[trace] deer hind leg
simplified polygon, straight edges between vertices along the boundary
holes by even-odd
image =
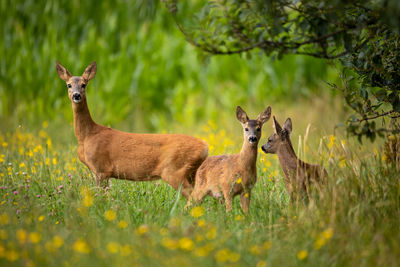
[[[193,188],[191,184],[187,178],[187,170],[183,168],[177,170],[174,168],[165,168],[162,173],[161,175],[162,179],[170,185],[176,190],[177,190],[177,192],[182,185],[181,191],[182,195],[188,200]]]
[[[232,211],[232,197],[230,193],[230,190],[223,190],[224,199],[225,201],[226,211],[228,212]]]
[[[193,203],[193,202],[197,204],[201,204],[206,194],[207,196],[208,190],[204,189],[197,188],[195,187],[190,196],[188,199],[187,203],[184,209],[187,210]]]
[[[244,213],[248,213],[249,209],[250,201],[250,192],[247,192],[247,193],[243,191],[241,194],[240,199],[241,207]]]
[[[108,186],[109,182],[110,174],[104,173],[96,173],[95,176],[96,184],[98,187],[102,187],[105,188]]]

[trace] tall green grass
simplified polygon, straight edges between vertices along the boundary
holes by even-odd
[[[80,75],[88,64],[95,60],[98,64],[98,74],[88,87],[88,102],[94,117],[105,124],[123,124],[127,130],[140,129],[151,130],[164,129],[172,120],[191,128],[199,121],[219,118],[222,113],[230,112],[238,103],[260,109],[270,102],[295,101],[300,97],[308,97],[325,90],[324,80],[335,81],[336,71],[328,67],[324,61],[303,57],[287,57],[280,61],[274,62],[254,52],[250,60],[239,56],[225,57],[214,57],[205,61],[184,39],[183,35],[178,31],[165,7],[157,1],[49,1],[39,0],[13,1],[5,0],[0,3],[0,32],[3,37],[0,44],[0,119],[5,121],[11,117],[19,122],[33,124],[37,118],[51,120],[61,117],[71,121],[72,117],[65,84],[57,77],[54,61],[58,60],[68,68],[73,75]],[[182,3],[181,10],[191,10],[191,5],[202,5],[200,0],[194,4]]]
[[[207,266],[211,265],[292,266],[371,266],[380,265],[397,266],[400,262],[399,230],[400,202],[400,181],[395,167],[386,162],[379,152],[369,152],[370,147],[351,144],[332,136],[322,140],[322,150],[307,152],[308,159],[316,163],[320,158],[329,172],[329,182],[319,190],[314,190],[308,202],[289,202],[278,161],[271,155],[260,154],[257,165],[258,181],[252,192],[252,201],[249,216],[241,213],[239,199],[235,199],[232,213],[226,213],[223,205],[207,197],[199,210],[184,211],[185,200],[174,190],[162,181],[137,183],[112,179],[110,188],[106,190],[96,187],[92,174],[77,160],[75,152],[76,148],[49,142],[48,136],[42,131],[38,136],[18,131],[13,134],[0,135],[0,264],[10,266],[32,265],[49,266],[57,264],[68,265],[140,265],[151,266],[190,265]],[[236,144],[234,149],[239,149],[240,144]]]

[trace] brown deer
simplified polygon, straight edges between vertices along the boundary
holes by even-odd
[[[273,120],[275,131],[268,139],[267,143],[262,146],[262,150],[266,153],[277,154],[278,157],[285,176],[285,185],[292,200],[294,200],[295,192],[299,192],[301,194],[307,193],[307,196],[309,196],[310,183],[315,182],[323,182],[327,175],[326,169],[318,165],[312,165],[304,162],[297,158],[290,139],[290,135],[292,131],[292,122],[290,118],[286,120],[282,128],[276,120],[274,115]]]
[[[258,116],[256,120],[251,120],[239,105],[236,110],[236,117],[241,123],[243,128],[244,140],[242,148],[239,154],[227,155],[221,155],[209,157],[204,161],[197,171],[195,179],[195,186],[186,206],[187,207],[191,206],[191,201],[197,202],[201,202],[205,195],[209,194],[211,196],[218,199],[224,198],[227,212],[232,209],[232,201],[235,196],[240,194],[241,198],[241,207],[243,211],[247,213],[249,208],[251,193],[253,187],[257,180],[257,171],[256,167],[257,157],[257,148],[261,135],[261,129],[264,123],[269,120],[271,113],[271,108],[269,107]]]
[[[86,88],[88,83],[96,74],[97,66],[95,61],[86,68],[82,76],[72,76],[69,71],[58,62],[56,62],[56,67],[59,77],[66,82],[70,99],[72,103],[75,135],[78,141],[78,157],[94,174],[98,185],[108,182],[110,177],[135,181],[149,181],[156,180],[161,178],[177,190],[182,184],[182,193],[187,199],[192,191],[192,180],[197,169],[208,155],[208,146],[204,141],[190,136],[178,134],[140,134],[123,132],[97,124],[92,119],[86,102]]]

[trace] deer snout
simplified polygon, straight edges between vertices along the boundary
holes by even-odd
[[[267,145],[263,145],[261,148],[264,153],[268,153],[266,148],[264,147]]]
[[[81,94],[79,93],[75,93],[72,95],[72,99],[75,103],[79,103],[82,99]]]
[[[255,136],[250,136],[248,139],[251,144],[258,142],[257,141],[257,137]]]

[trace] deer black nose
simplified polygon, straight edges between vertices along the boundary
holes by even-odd
[[[250,136],[249,138],[249,142],[252,143],[258,142],[257,141],[257,137],[255,136]]]
[[[72,100],[75,102],[77,102],[81,100],[81,95],[78,93],[74,93],[72,96]]]

